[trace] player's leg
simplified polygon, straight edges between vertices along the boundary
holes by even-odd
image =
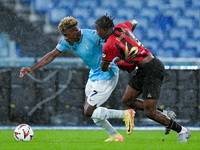
[[[163,81],[164,73],[164,69],[162,65],[157,58],[157,60],[156,61],[156,58],[152,64],[147,67],[150,69],[147,69],[145,79],[144,77],[142,89],[143,93],[142,97],[144,100],[144,112],[147,117],[163,125],[168,128],[173,130],[179,133],[179,141],[181,141],[185,142],[190,136],[190,130],[180,125],[172,119],[171,119],[166,115],[162,113],[163,112],[157,110],[157,101],[160,95],[161,86]]]
[[[169,125],[170,120],[164,115],[161,111],[157,110],[156,105],[157,101],[155,100],[151,100],[154,102],[150,103],[151,105],[152,103],[152,106],[151,107],[147,107],[150,106],[146,104],[149,104],[148,102],[148,100],[146,103],[146,100],[138,99],[137,98],[140,94],[141,92],[137,90],[134,89],[128,85],[125,93],[122,100],[123,102],[126,106],[140,110],[144,110],[145,115],[149,118],[154,120],[164,125],[165,124],[166,126]],[[158,115],[156,116],[162,115],[164,119],[164,121],[159,120],[163,118],[161,117],[158,118],[160,119],[155,119],[156,114]],[[165,121],[169,121],[167,122],[163,122]]]
[[[95,124],[100,127],[107,132],[110,136],[114,136],[119,134],[112,126],[108,121],[107,119],[101,119],[98,117],[91,117],[93,115],[93,113],[96,109],[96,105],[94,106],[90,105],[87,101],[86,99],[84,107],[84,111],[85,115],[86,115],[88,116],[92,118]],[[120,138],[121,140],[121,137]]]
[[[128,85],[127,84],[126,90],[122,98],[122,102],[127,106],[134,109],[140,110],[144,110],[144,107],[143,100],[138,98],[138,97],[141,93],[141,91],[137,90],[136,90],[130,86]]]
[[[95,109],[92,115],[93,120],[94,119],[97,119],[104,120],[117,118],[119,119],[123,119],[123,122],[124,120],[126,126],[127,132],[128,135],[132,134],[133,129],[134,125],[134,121],[135,111],[133,109],[123,110],[108,109],[104,107],[99,107]]]
[[[97,108],[93,113],[92,118],[109,119],[117,118],[119,119],[123,119],[123,120],[125,123],[127,131],[127,134],[132,134],[133,129],[134,125],[134,117],[135,113],[134,110],[131,109],[127,110],[120,110],[108,109],[104,107],[98,107],[102,104],[108,99],[112,92],[115,88],[117,83],[118,77],[118,76],[112,78],[108,81],[99,81],[97,85],[98,85],[98,89],[100,88],[99,86],[103,87],[105,89],[98,93],[100,94],[95,96],[99,96],[102,98],[95,98],[100,100],[99,101],[97,104]]]
[[[122,100],[125,105],[129,107],[141,110],[144,110],[145,115],[149,118],[165,126],[169,127],[173,130],[179,133],[181,130],[182,129],[180,125],[179,125],[174,121],[157,109],[156,104],[157,104],[157,100],[150,100],[148,99],[143,101],[142,99],[139,100],[135,98],[140,94],[140,91],[138,91],[129,86],[127,86],[127,88]],[[170,126],[175,125],[172,127]],[[184,128],[183,129],[184,131]]]
[[[161,112],[157,111],[156,104],[157,104],[157,100],[155,99],[145,99],[144,102],[144,112],[146,116],[147,117],[167,127],[168,128],[173,130],[177,132],[178,134],[179,132],[179,142],[187,142],[187,140],[191,135],[190,130],[180,125],[175,121],[172,119],[171,119],[165,115]]]
[[[93,118],[105,119],[114,118],[121,118],[121,116],[124,116],[124,111],[122,110],[117,110],[109,109],[102,107],[100,107],[102,104],[106,102],[115,88],[117,84],[118,79],[118,75],[114,77],[113,77],[109,80],[104,80],[91,82],[93,81],[89,80],[88,81],[86,85],[86,90],[85,88],[86,95],[85,112],[86,115],[91,117],[93,114]],[[94,106],[96,107],[91,107]]]
[[[112,118],[123,118],[125,113],[124,112],[123,110],[112,110],[99,106],[102,104],[108,99],[112,92],[115,88],[117,84],[118,78],[118,76],[114,77],[110,80],[105,81],[101,81],[93,82],[89,81],[86,86],[86,95],[88,95],[87,100],[85,106],[85,113],[87,116],[91,116],[91,117],[97,125],[101,127],[108,132],[111,137],[110,139],[109,137],[109,141],[115,141],[117,140],[112,138],[115,137],[120,139],[116,139],[120,141],[121,141],[121,134],[119,137],[118,133],[119,134],[110,124],[107,119]],[[95,110],[93,106],[97,107]]]
[[[142,110],[143,107],[146,116],[171,129],[179,133],[179,141],[187,141],[187,138],[189,138],[190,134],[189,130],[179,125],[172,119],[171,119],[161,111],[156,108],[157,100],[155,99],[158,99],[160,94],[160,89],[162,84],[164,73],[164,68],[162,64],[158,59],[154,59],[148,64],[143,68],[139,68],[138,71],[135,76],[133,76],[129,83],[129,85],[123,98],[123,102],[128,106],[134,108],[136,108]],[[143,93],[143,97],[142,98],[146,100],[142,100],[138,101],[137,96],[141,93],[140,91],[144,92]],[[148,101],[149,99],[151,100],[152,99],[154,101]]]
[[[141,92],[136,90],[132,88],[128,85],[126,89],[126,91],[122,99],[123,103],[127,106],[131,108],[139,110],[143,110],[144,112],[144,100],[140,98],[136,98],[140,95]],[[168,110],[168,111],[160,109],[161,108],[157,108],[157,111],[161,112],[165,115],[171,119],[175,120],[174,119],[176,118],[176,114],[172,111]],[[170,130],[170,128],[166,127],[165,129],[165,133],[166,135],[169,134]]]
[[[140,91],[136,90],[130,86],[128,84],[127,86],[124,96],[123,94],[122,102],[127,106],[134,109],[141,110],[143,111],[144,109],[144,100],[140,98],[137,97],[142,93]],[[157,108],[157,110],[168,116],[168,117],[173,119],[174,117],[175,119],[176,115],[174,112],[170,111],[163,110],[159,108]],[[171,113],[168,113],[169,112]]]
[[[160,111],[165,115],[171,119],[174,120],[176,119],[176,113],[174,111],[166,110],[158,108],[159,112]],[[166,135],[169,134],[171,129],[167,127],[165,127],[165,133]]]
[[[144,99],[144,112],[145,116],[165,126],[168,126],[170,122],[170,119],[160,111],[157,110],[156,106],[157,104],[157,100],[155,99]]]

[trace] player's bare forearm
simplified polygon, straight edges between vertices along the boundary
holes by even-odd
[[[53,61],[55,59],[54,55],[53,57],[51,53],[53,53],[51,52],[47,54],[41,59],[41,60],[31,67],[29,68],[33,71],[32,72],[35,70],[37,70],[37,69],[46,65]]]
[[[105,72],[109,70],[110,68],[110,62],[107,62],[102,60],[101,66],[101,70]]]
[[[46,54],[41,60],[31,67],[30,68],[28,67],[22,67],[20,71],[20,76],[18,77],[23,77],[25,75],[29,73],[31,73],[35,70],[39,68],[48,64],[53,61],[60,52],[56,49],[53,50],[53,51]]]

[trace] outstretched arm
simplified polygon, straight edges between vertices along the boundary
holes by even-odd
[[[134,30],[137,25],[137,21],[135,20],[130,20],[130,22],[132,26],[132,31],[134,31]]]
[[[31,73],[35,70],[50,63],[51,62],[60,54],[60,51],[59,50],[55,48],[54,50],[46,54],[41,60],[31,67],[30,68],[28,67],[23,67],[21,68],[19,77],[23,77],[25,75],[29,73]]]

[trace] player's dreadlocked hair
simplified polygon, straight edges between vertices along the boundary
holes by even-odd
[[[96,24],[101,28],[105,29],[106,28],[113,28],[114,26],[113,20],[116,18],[111,18],[111,16],[108,16],[107,12],[106,15],[103,16],[96,20],[95,23]]]
[[[58,29],[62,32],[68,29],[77,25],[78,23],[78,21],[72,17],[70,16],[71,17],[66,17],[63,19],[61,21],[58,26]]]

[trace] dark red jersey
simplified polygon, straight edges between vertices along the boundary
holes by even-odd
[[[105,45],[104,46],[103,51],[102,60],[110,62],[116,57],[118,57],[126,63],[135,65],[139,65],[137,64],[146,57],[151,54],[151,52],[143,46],[143,44],[139,42],[132,32],[132,26],[130,22],[128,21],[124,22],[126,23],[121,23],[117,25],[114,29],[114,33],[109,37]]]

